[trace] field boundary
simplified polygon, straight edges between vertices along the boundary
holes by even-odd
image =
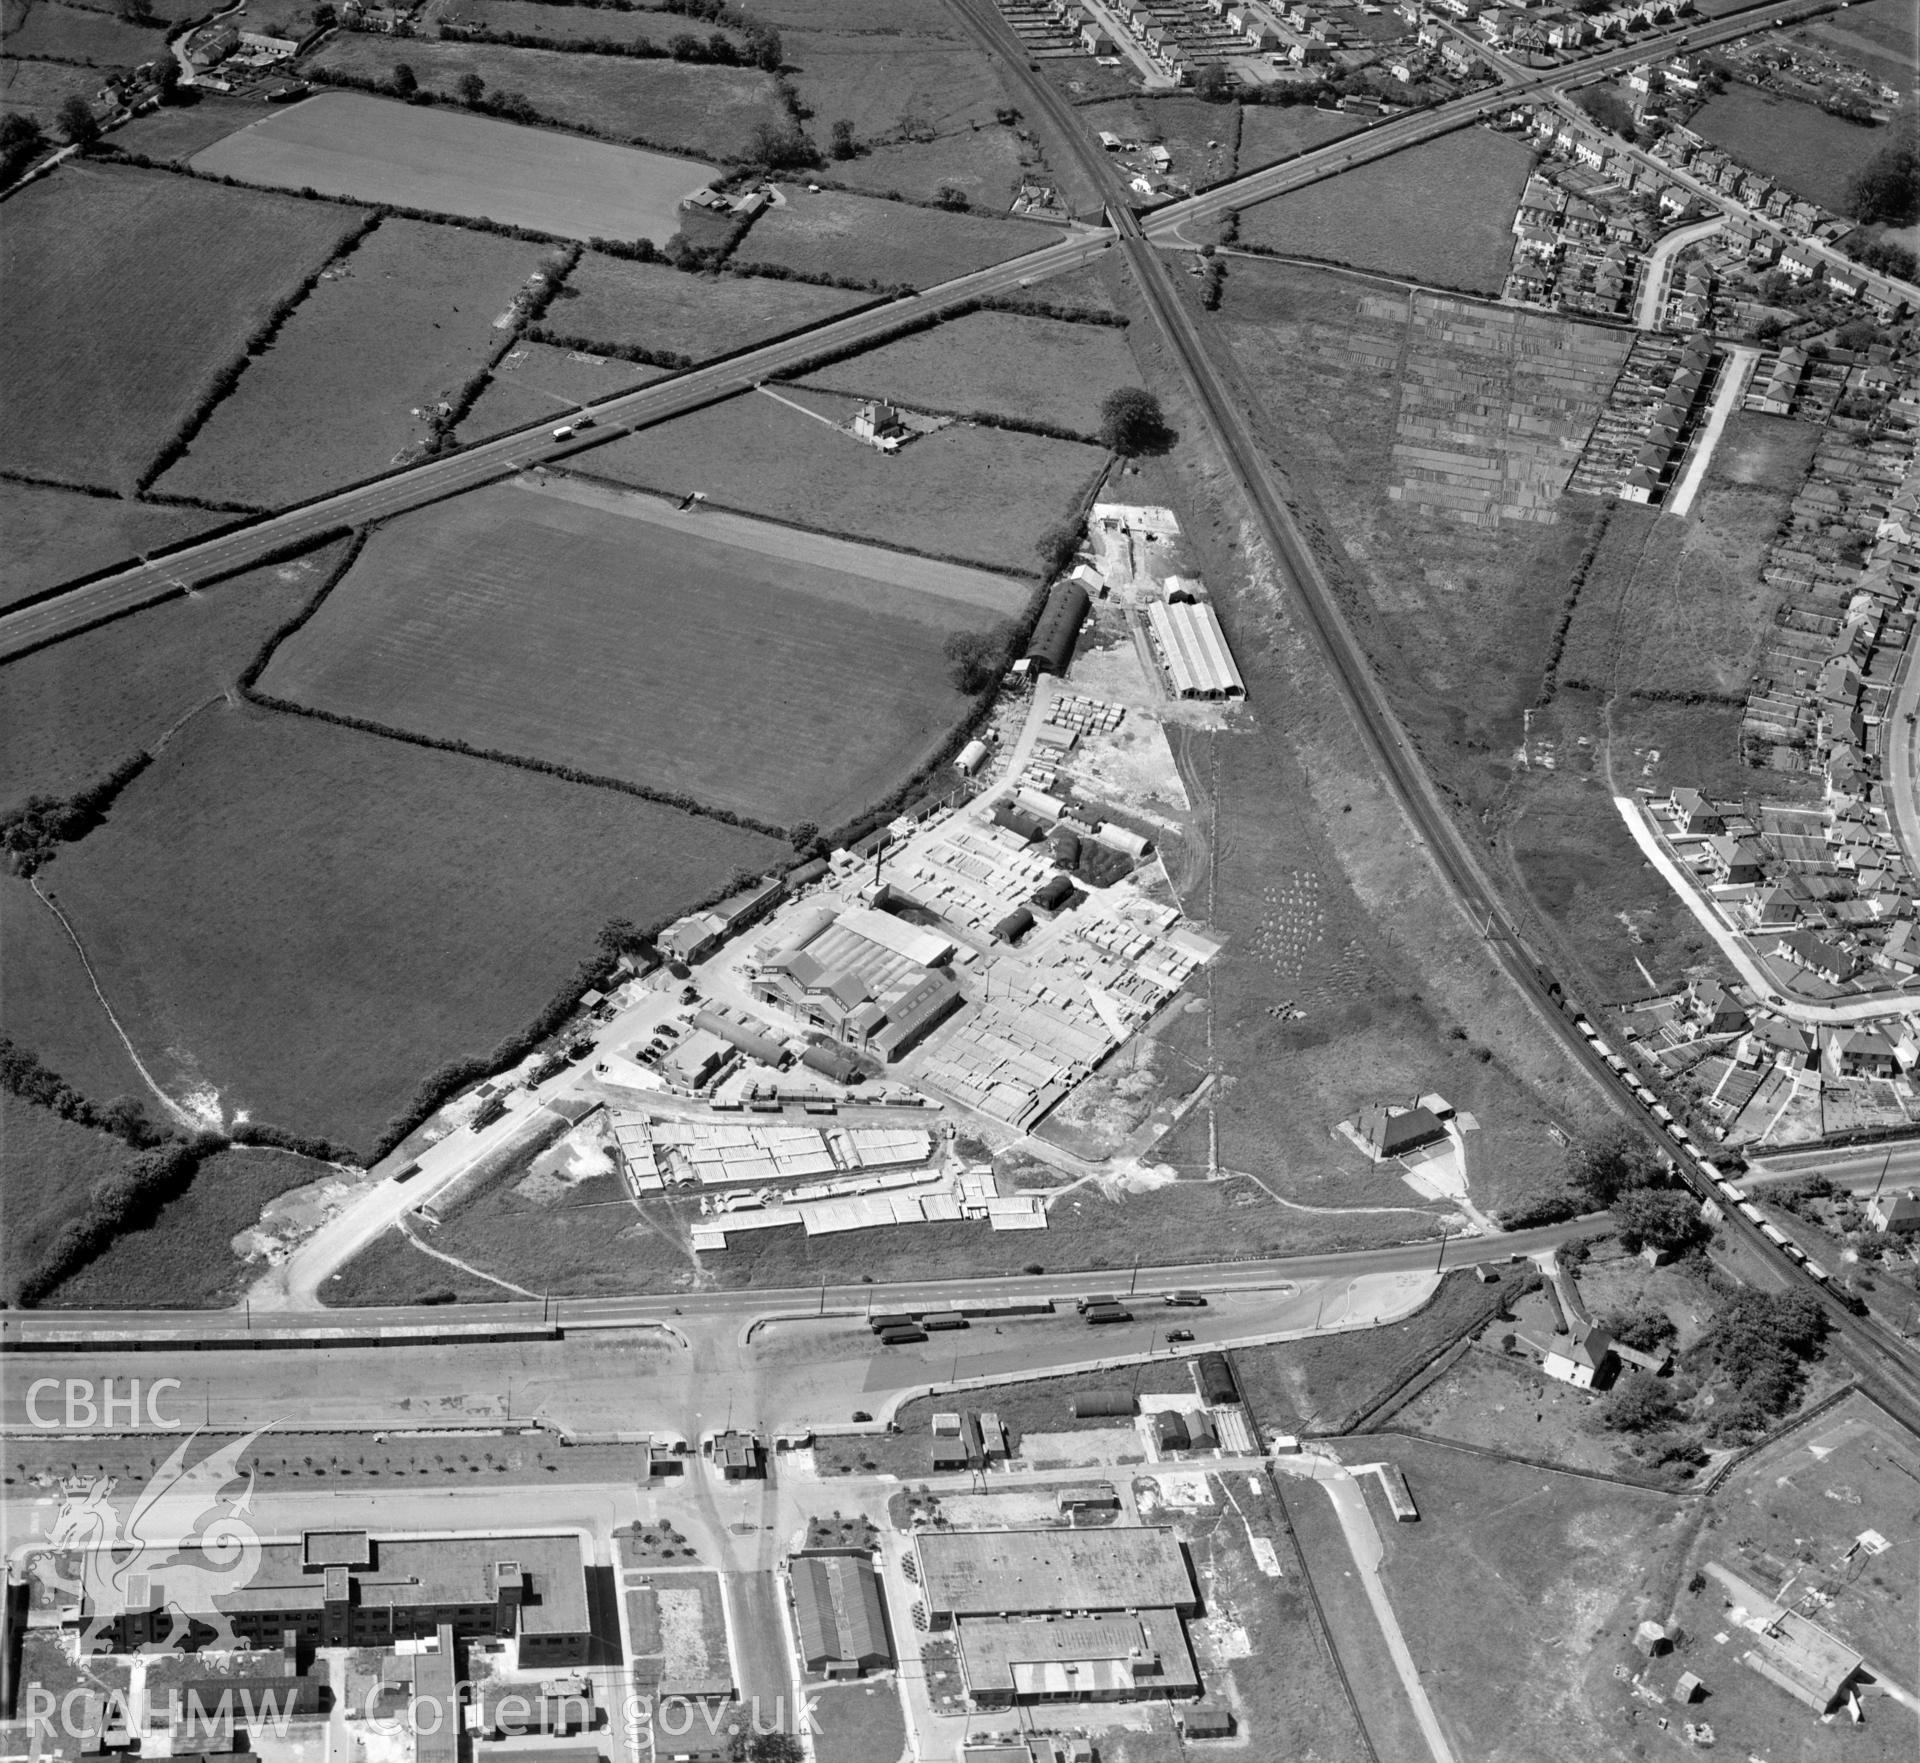
[[[1353,1436],[1368,1439],[1397,1440],[1437,1447],[1490,1461],[1498,1461],[1674,1499],[1695,1499],[1711,1491],[1711,1483],[1705,1480],[1694,1486],[1678,1488],[1635,1479],[1606,1471],[1589,1469],[1400,1428],[1390,1428],[1377,1432]]]

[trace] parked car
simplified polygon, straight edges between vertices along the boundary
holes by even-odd
[[[1196,1339],[1192,1330],[1183,1328],[1168,1331],[1165,1338],[1169,1344],[1191,1343]]]

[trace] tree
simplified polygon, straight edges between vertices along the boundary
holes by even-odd
[[[1700,1214],[1699,1203],[1686,1191],[1674,1189],[1632,1188],[1620,1194],[1610,1206],[1624,1245],[1632,1253],[1648,1246],[1665,1253],[1678,1254],[1705,1240],[1711,1234]]]
[[[1042,534],[1036,542],[1035,549],[1048,579],[1062,573],[1071,565],[1078,550],[1082,535],[1082,526],[1078,523],[1067,523],[1052,527]]]
[[[953,184],[943,183],[937,188],[934,199],[939,206],[952,211],[965,211],[969,205],[967,194],[963,189]]]
[[[1672,1424],[1678,1414],[1678,1405],[1668,1387],[1652,1376],[1636,1375],[1619,1382],[1603,1399],[1599,1409],[1601,1422],[1608,1430],[1641,1433],[1659,1430]]]
[[[676,61],[689,62],[701,62],[708,59],[705,45],[700,38],[691,33],[678,33],[670,39],[668,45],[669,56]]]
[[[843,118],[835,121],[831,126],[830,149],[832,157],[837,161],[845,161],[854,158],[858,150],[852,120]]]
[[[115,12],[117,17],[124,22],[131,24],[142,24],[148,22],[152,15],[151,0],[115,0]]]
[[[456,85],[456,90],[462,102],[470,106],[477,105],[481,102],[486,90],[484,79],[475,73],[469,72],[460,77]]]
[[[782,41],[777,31],[762,25],[749,28],[749,51],[753,64],[764,71],[777,72],[783,64],[784,58]]]
[[[1012,646],[1014,631],[1010,624],[1001,624],[989,630],[965,630],[952,632],[943,643],[943,654],[949,665],[949,677],[955,689],[969,696],[977,695],[996,682],[1004,671]]]
[[[1100,416],[1100,437],[1109,450],[1127,456],[1136,455],[1163,442],[1167,433],[1159,399],[1142,387],[1122,387],[1110,392],[1102,402]]]
[[[1883,149],[1856,174],[1848,187],[1847,208],[1854,219],[1870,224],[1883,222],[1895,226],[1907,226],[1920,219],[1920,145],[1911,137]]]
[[[748,159],[774,170],[811,168],[820,164],[820,155],[810,140],[795,125],[781,126],[771,122],[758,125],[749,139]]]
[[[1232,93],[1232,81],[1224,64],[1212,63],[1200,69],[1193,82],[1193,89],[1196,95],[1207,102],[1222,103],[1229,101]]]
[[[17,112],[0,113],[0,185],[10,184],[45,150],[46,140],[38,121],[29,115]]]
[[[61,103],[55,120],[62,136],[69,143],[84,148],[98,139],[101,132],[100,125],[86,99],[77,93],[72,93]]]
[[[798,1738],[790,1733],[755,1734],[749,1741],[746,1753],[750,1763],[803,1763],[804,1751]]]
[[[152,79],[159,103],[170,106],[179,103],[186,89],[181,87],[179,65],[171,54],[161,56],[156,62]]]
[[[394,65],[391,76],[391,85],[395,93],[403,97],[412,96],[418,89],[418,80],[412,65],[402,62]]]
[[[1594,86],[1581,91],[1576,97],[1576,103],[1596,125],[1629,140],[1634,137],[1634,120],[1630,108],[1616,93],[1603,86]]]
[[[1660,1164],[1641,1136],[1621,1123],[1606,1127],[1574,1149],[1569,1158],[1568,1175],[1572,1184],[1595,1209],[1611,1207],[1620,1194],[1630,1189],[1656,1185],[1663,1175]]]

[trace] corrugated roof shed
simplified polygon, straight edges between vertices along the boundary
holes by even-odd
[[[803,1659],[810,1673],[848,1664],[863,1670],[884,1666],[892,1661],[878,1583],[869,1561],[853,1556],[800,1556],[792,1561],[792,1579]]]
[[[1206,603],[1153,603],[1146,608],[1154,637],[1164,659],[1175,693],[1182,697],[1244,697],[1244,683],[1235,664],[1213,608]]]

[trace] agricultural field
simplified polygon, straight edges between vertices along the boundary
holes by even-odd
[[[1831,115],[1811,103],[1735,83],[1707,103],[1689,122],[1689,127],[1707,141],[1802,198],[1836,212],[1844,212],[1848,185],[1854,174],[1891,142],[1892,129],[1852,123]]]
[[[77,94],[91,101],[100,84],[96,70],[59,63],[21,60],[0,55],[0,110],[25,113],[35,117],[50,134],[53,129],[56,116],[66,97]]]
[[[0,50],[9,56],[84,64],[104,69],[130,68],[155,58],[165,48],[163,30],[132,24],[102,11],[85,10],[44,0],[8,0],[0,14]]]
[[[1104,451],[1076,443],[958,424],[916,440],[892,456],[882,455],[768,395],[748,394],[593,450],[584,469],[611,480],[682,497],[697,488],[721,506],[915,552],[1024,575],[1037,569],[1035,545],[1046,531],[1077,514],[1108,466]],[[849,421],[857,400],[785,387],[780,394],[835,424]]]
[[[802,272],[885,286],[904,284],[925,288],[1059,242],[1062,234],[1045,224],[1019,220],[991,220],[827,190],[810,193],[802,186],[782,186],[782,203],[763,212],[734,254],[741,263],[766,263]]]
[[[1237,172],[1242,175],[1289,158],[1359,130],[1366,126],[1357,116],[1303,105],[1287,106],[1249,105],[1242,107]]]
[[[1190,95],[1141,96],[1080,107],[1077,113],[1086,132],[1111,131],[1125,141],[1164,145],[1172,156],[1168,175],[1198,191],[1234,176],[1236,115],[1233,107],[1211,104]],[[1242,115],[1255,114],[1250,106]]]
[[[581,139],[449,109],[412,106],[354,92],[325,92],[289,108],[272,110],[262,119],[195,154],[192,168],[209,175],[463,217],[485,218],[562,237],[667,240],[678,227],[678,201],[716,173],[709,164]],[[648,65],[617,61],[617,68]],[[354,43],[383,41],[357,36]]]
[[[62,582],[199,533],[227,518],[204,511],[164,507],[0,479],[0,528],[8,535],[0,553],[0,611]]]
[[[383,528],[315,617],[277,653],[259,686],[273,696],[428,736],[555,762],[783,825],[803,819],[831,828],[887,795],[944,739],[970,702],[949,684],[941,646],[949,632],[982,628],[1019,612],[1027,595],[1019,582],[712,514],[679,515],[650,498],[565,484],[549,490],[514,483],[450,500]]]
[[[619,141],[721,161],[742,158],[757,126],[783,126],[787,118],[769,75],[757,69],[598,56],[355,34],[333,38],[310,64],[321,75],[336,73],[386,84],[400,61],[413,67],[421,88],[451,101],[460,80],[470,73],[483,79],[489,91],[522,93],[541,118]]]
[[[1512,252],[1511,222],[1533,160],[1530,150],[1509,137],[1470,127],[1242,211],[1240,241],[1259,249],[1353,266],[1439,287],[1494,294],[1502,287]]]
[[[972,313],[836,363],[809,375],[803,383],[859,396],[881,396],[918,408],[967,414],[979,411],[1067,428],[1091,439],[1099,430],[1099,403],[1115,388],[1137,382],[1139,375],[1123,329],[983,311]]]
[[[128,154],[139,154],[158,162],[183,165],[207,147],[242,128],[263,120],[260,103],[203,91],[193,104],[160,107],[126,122],[111,136],[115,146]]]
[[[1640,1734],[1653,1724],[1631,1690],[1613,1674],[1617,1660],[1634,1658],[1627,1643],[1640,1617],[1660,1612],[1660,1578],[1688,1533],[1693,1508],[1672,1496],[1615,1487],[1425,1442],[1395,1438],[1390,1445],[1360,1447],[1401,1467],[1422,1516],[1418,1523],[1394,1524],[1375,1481],[1364,1490],[1386,1550],[1381,1573],[1406,1639],[1455,1755],[1499,1763],[1549,1756],[1579,1757],[1591,1763],[1621,1763],[1647,1753]],[[1552,1695],[1515,1695],[1513,1685],[1552,1680]],[[1462,1621],[1462,1587],[1472,1587],[1473,1621]]]
[[[740,33],[705,21],[653,10],[616,11],[603,7],[543,4],[533,0],[457,0],[444,15],[447,20],[480,27],[490,32],[543,38],[560,48],[583,43],[650,44],[664,51],[676,35],[693,34],[703,43],[716,34],[739,46],[744,40]]]
[[[67,1279],[40,1305],[44,1307],[216,1308],[235,1303],[260,1269],[232,1252],[231,1239],[258,1223],[263,1207],[287,1191],[328,1177],[334,1166],[279,1151],[237,1148],[203,1161],[187,1191],[162,1207],[150,1226],[121,1235],[104,1253]]]
[[[667,370],[573,353],[546,345],[520,341],[496,364],[486,387],[459,428],[459,438],[469,442],[540,422],[562,423],[583,405],[661,379]]]
[[[151,0],[148,9],[154,19],[166,25],[173,25],[202,18],[207,15],[204,0]],[[66,0],[74,9],[109,13],[118,16],[117,0]]]
[[[543,263],[542,247],[530,242],[410,220],[387,219],[333,264],[193,439],[190,449],[154,485],[161,493],[273,508],[417,457],[431,434],[426,418],[490,363],[510,337],[506,325],[514,298]]]
[[[329,258],[360,216],[351,210],[156,173],[83,163],[65,165],[7,202],[9,248],[0,267],[0,308],[9,314],[0,359],[8,389],[9,420],[0,442],[0,467],[27,475],[122,488],[130,486],[195,404],[213,375],[229,364],[280,299]]]
[[[482,1054],[532,1018],[573,975],[609,918],[655,923],[714,893],[736,867],[762,868],[782,853],[772,840],[613,793],[280,714],[223,706],[189,722],[86,840],[62,852],[48,872],[128,1033],[162,1083],[291,1129],[366,1148],[427,1072],[452,1058]]]
[[[67,796],[138,750],[151,750],[183,717],[225,695],[268,637],[305,605],[345,554],[345,539],[295,559],[250,571],[65,639],[0,666],[0,810],[35,792]]]
[[[691,275],[662,264],[638,263],[590,252],[584,256],[543,321],[549,331],[597,343],[620,344],[686,356],[697,362],[758,344],[786,333],[825,322],[871,302],[873,296],[842,289],[751,276]]]
[[[10,1297],[19,1279],[37,1265],[58,1229],[85,1210],[89,1188],[99,1180],[129,1170],[135,1155],[119,1138],[64,1120],[52,1111],[0,1091],[0,1137],[6,1145],[6,1157],[0,1161],[0,1205],[5,1211],[8,1226],[0,1240],[0,1286]]]

